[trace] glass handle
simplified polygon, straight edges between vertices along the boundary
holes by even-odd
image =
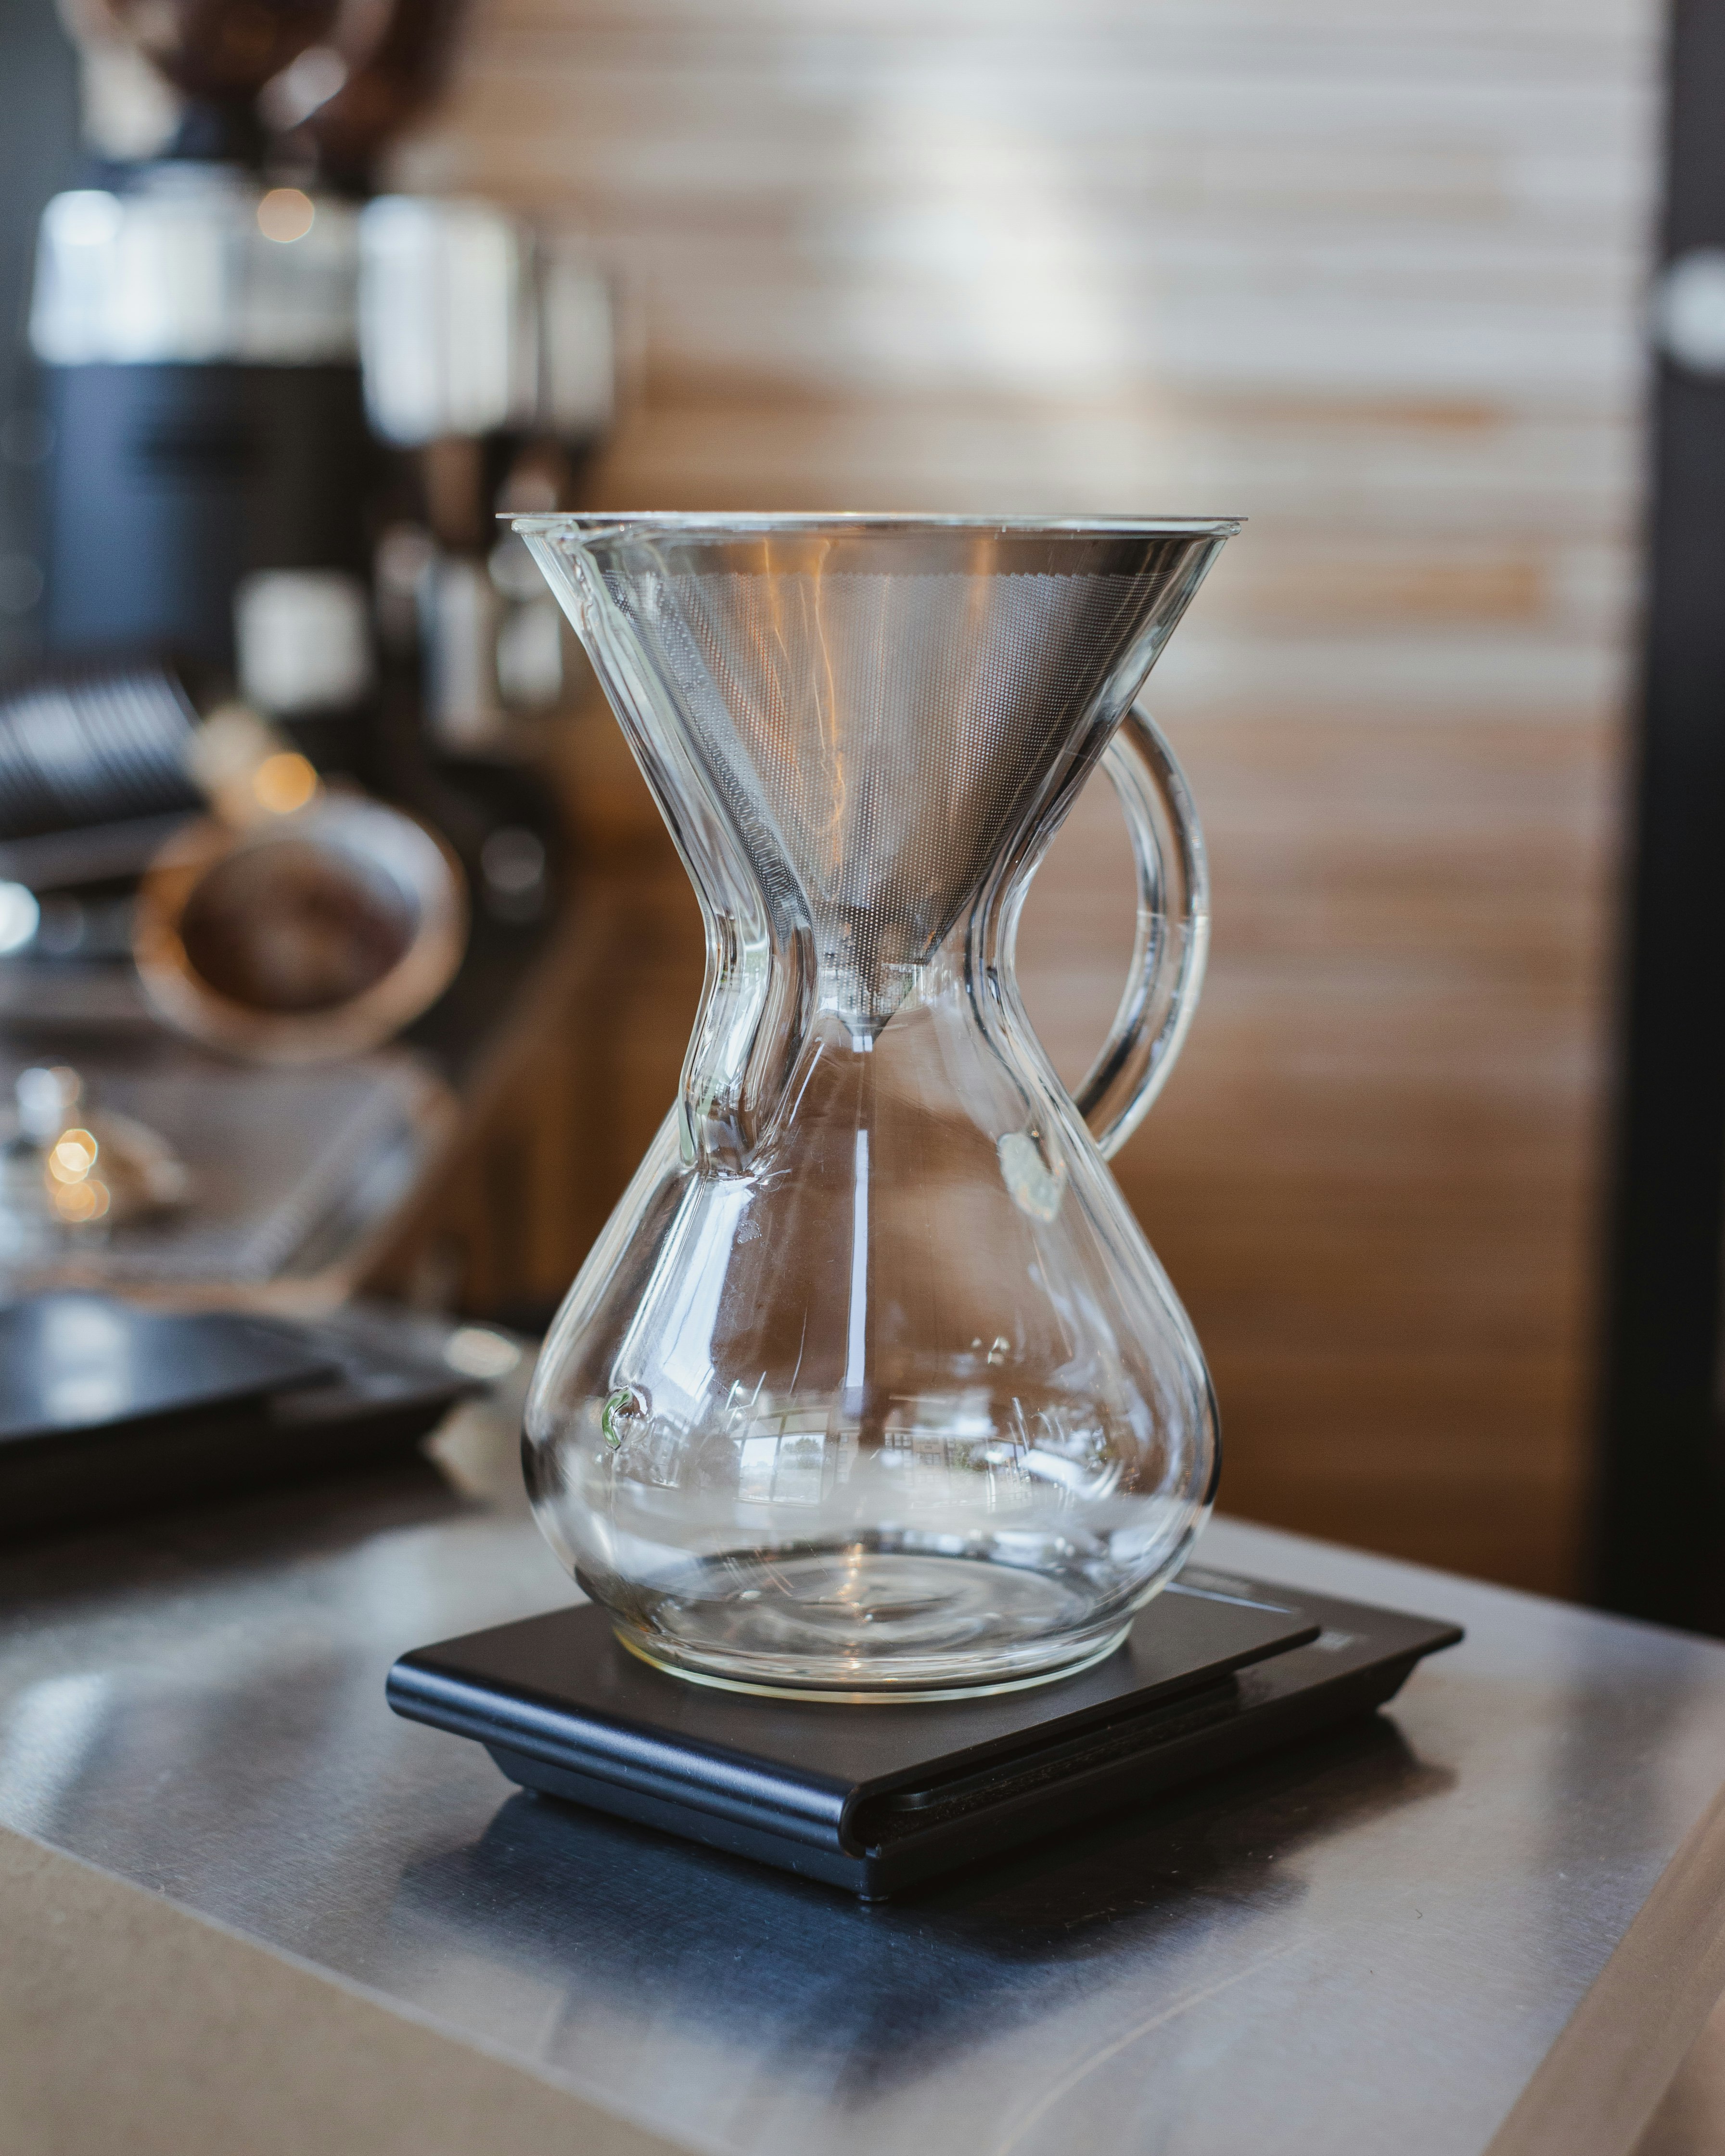
[[[1183,774],[1165,739],[1142,706],[1132,706],[1105,754],[1104,765],[1122,806],[1132,838],[1137,880],[1137,929],[1131,971],[1109,1037],[1076,1094],[1076,1104],[1105,1158],[1111,1157],[1136,1128],[1173,1068],[1196,1005],[1206,960],[1209,922],[1207,865],[1201,829]]]

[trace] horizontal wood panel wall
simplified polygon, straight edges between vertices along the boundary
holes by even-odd
[[[1117,1170],[1189,1306],[1213,1362],[1228,1438],[1223,1502],[1240,1512],[1548,1589],[1572,1584],[1584,1468],[1599,1135],[1638,477],[1638,309],[1654,177],[1658,12],[1645,0],[481,0],[454,98],[399,159],[402,183],[498,198],[585,231],[627,291],[634,385],[628,419],[587,490],[602,506],[1149,510],[1249,516],[1160,666],[1151,700],[1187,765],[1208,825],[1215,880],[1215,956],[1184,1064]],[[633,942],[613,961],[608,1043],[561,1078],[582,1101],[591,1197],[619,1188],[678,1061],[699,973],[693,913],[674,881],[634,907]],[[1127,942],[1126,854],[1106,788],[1095,788],[1045,870],[1024,939],[1029,999],[1063,1068],[1076,1076],[1111,1012]],[[640,808],[588,718],[591,819],[625,832]]]

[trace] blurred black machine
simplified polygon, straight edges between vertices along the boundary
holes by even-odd
[[[578,249],[480,203],[367,195],[377,152],[441,83],[460,9],[445,0],[70,0],[68,23],[82,45],[91,131],[101,147],[138,143],[148,105],[166,136],[155,155],[99,158],[86,185],[55,196],[42,217],[29,331],[46,386],[47,637],[58,650],[165,649],[230,675],[254,709],[300,732],[313,760],[378,775],[377,708],[393,677],[418,687],[436,747],[455,757],[496,752],[514,716],[554,706],[562,685],[556,613],[514,542],[495,543],[496,510],[561,506],[579,462],[610,424],[615,377],[609,285]]]
[[[61,1291],[0,1304],[0,1543],[68,1528],[408,1455],[458,1404],[508,1383],[523,1363],[523,1344],[490,1328],[454,1326],[375,1305],[357,1305],[309,1322],[234,1312],[153,1312],[90,1292]]]
[[[325,772],[346,773],[442,826],[473,875],[481,906],[520,919],[547,897],[545,824],[511,775],[531,721],[561,700],[563,649],[560,620],[517,541],[496,537],[498,510],[558,506],[613,416],[615,371],[609,284],[578,247],[480,203],[368,194],[379,151],[442,84],[460,11],[450,0],[67,0],[66,18],[83,54],[88,128],[98,151],[86,185],[56,195],[41,218],[29,329],[44,385],[46,639],[56,653],[163,652],[232,687]]]
[[[564,694],[562,624],[518,540],[499,536],[499,512],[566,506],[584,460],[611,425],[616,382],[611,286],[578,245],[480,203],[376,192],[379,153],[444,81],[462,0],[60,0],[80,55],[89,169],[42,213],[28,319],[39,371],[46,654],[0,690],[0,1138],[10,1148],[0,1241],[30,1278],[45,1253],[109,1281],[309,1279],[357,1243],[424,1166],[536,962],[556,908],[562,827],[533,757]],[[137,1174],[104,1181],[141,1147],[165,1162],[145,1205]]]

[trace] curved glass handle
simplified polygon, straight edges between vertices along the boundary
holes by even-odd
[[[1076,1094],[1076,1104],[1105,1158],[1111,1157],[1141,1122],[1173,1067],[1194,1011],[1206,961],[1209,923],[1207,866],[1201,829],[1183,775],[1167,742],[1142,706],[1132,706],[1105,754],[1104,764],[1125,814],[1132,841],[1137,880],[1137,929],[1131,973],[1108,1039]]]

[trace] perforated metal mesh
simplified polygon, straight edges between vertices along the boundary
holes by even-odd
[[[1143,629],[1168,580],[1161,574],[757,572],[639,572],[605,578],[613,598],[676,688],[684,717],[782,921],[812,927],[824,965],[850,972],[856,1016],[882,1021],[903,998],[908,969],[925,961],[974,899],[993,860],[1042,797],[1050,772],[1073,752],[1109,677]]]

